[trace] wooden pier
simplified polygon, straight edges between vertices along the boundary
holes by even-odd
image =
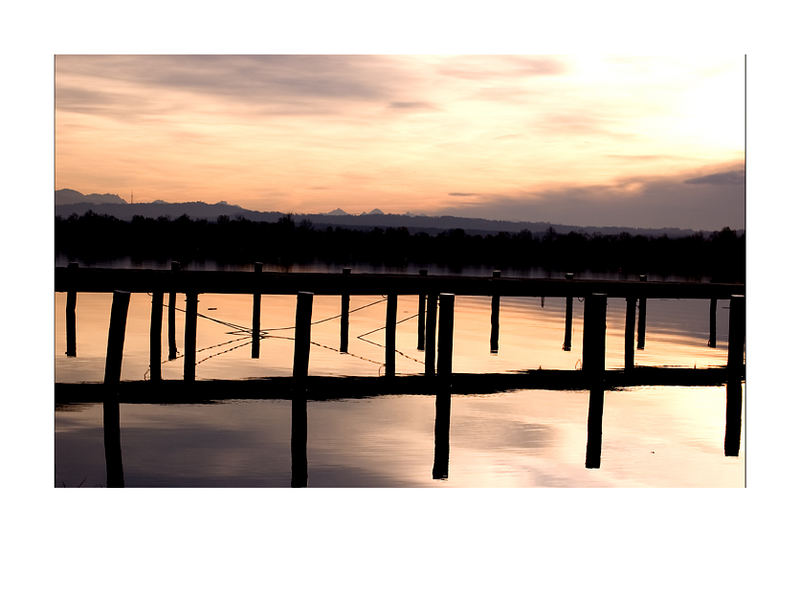
[[[564,350],[571,350],[572,300],[576,297],[585,299],[582,368],[577,371],[531,371],[502,375],[472,375],[467,392],[539,387],[590,389],[587,429],[586,468],[600,467],[604,391],[610,387],[643,384],[727,384],[725,455],[738,455],[740,445],[745,326],[743,284],[655,282],[642,275],[638,281],[576,279],[571,273],[563,279],[504,278],[498,270],[490,277],[430,275],[424,269],[417,275],[339,273],[266,273],[258,262],[252,272],[187,271],[174,262],[170,270],[61,267],[55,269],[55,292],[67,292],[66,321],[68,356],[75,356],[75,316],[77,292],[114,293],[108,340],[105,382],[97,388],[105,409],[107,459],[110,485],[123,486],[119,448],[119,399],[150,398],[189,395],[192,400],[232,382],[195,381],[197,306],[199,293],[253,295],[252,358],[259,358],[261,295],[297,295],[293,377],[236,382],[237,398],[254,388],[263,396],[267,387],[290,388],[292,399],[292,486],[307,486],[306,442],[307,438],[306,403],[316,387],[339,388],[351,396],[396,392],[436,394],[434,478],[446,478],[448,473],[451,396],[469,376],[452,371],[454,296],[491,296],[490,352],[498,351],[500,296],[566,297]],[[716,345],[716,312],[718,299],[731,300],[727,366],[719,369],[663,369],[634,366],[634,341],[637,301],[639,306],[637,349],[643,349],[647,298],[676,298],[710,300],[709,345]],[[349,298],[354,295],[387,295],[384,377],[373,379],[326,380],[308,376],[312,307],[314,295],[341,295],[340,352],[348,352]],[[150,348],[151,375],[149,381],[120,383],[126,317],[130,293],[152,293]],[[395,376],[397,300],[400,295],[419,296],[418,349],[424,352],[424,375]],[[185,295],[184,381],[163,381],[160,371],[163,295],[168,295],[168,331],[169,359],[176,358],[174,311],[177,293]],[[605,364],[607,298],[626,298],[624,369],[609,371]],[[68,403],[74,395],[70,385],[56,384],[56,403]],[[77,394],[85,401],[92,393],[90,384],[75,384]]]

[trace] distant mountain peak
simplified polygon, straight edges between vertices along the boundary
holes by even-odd
[[[384,215],[384,212],[377,208],[374,209],[367,214],[369,215]]]
[[[343,210],[339,208],[337,208],[325,214],[328,215],[349,215],[348,213]]]
[[[106,193],[107,194],[100,194],[94,193],[86,195],[72,189],[65,188],[55,191],[55,201],[56,205],[65,205],[81,203],[102,204],[128,204],[119,195]]]

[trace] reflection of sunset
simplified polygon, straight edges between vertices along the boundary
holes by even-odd
[[[743,157],[743,64],[741,59],[487,56],[58,56],[56,60],[56,187],[91,192],[134,193],[139,201],[229,201],[250,209],[317,212],[340,208],[356,213],[377,207],[394,213],[458,211],[493,201],[532,204],[571,188],[608,204],[636,190],[638,198],[649,196],[642,185],[672,183],[714,172],[741,169]],[[678,187],[709,198],[719,190],[708,186]],[[513,218],[509,206],[495,216]],[[658,200],[680,200],[662,191]]]

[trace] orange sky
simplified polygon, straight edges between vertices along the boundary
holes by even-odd
[[[560,223],[590,223],[581,219],[607,219],[612,223],[657,226],[665,221],[743,226],[744,60],[742,56],[653,58],[569,56],[57,56],[55,62],[56,110],[56,188],[134,196],[137,201],[227,201],[249,209],[323,213],[337,207],[356,213],[378,207],[386,212],[445,213],[507,219],[551,220]]]

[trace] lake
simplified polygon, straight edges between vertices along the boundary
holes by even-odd
[[[448,473],[445,479],[433,479],[435,395],[390,395],[307,402],[308,487],[744,487],[745,454],[744,431],[738,458],[724,455],[726,387],[645,386],[605,392],[601,467],[586,469],[588,391],[525,390],[452,396]],[[286,399],[247,400],[220,393],[210,404],[120,404],[120,440],[126,487],[289,487],[291,479],[291,402]],[[571,351],[563,351],[565,298],[501,298],[499,352],[490,354],[490,297],[455,296],[453,372],[511,372],[538,368],[570,370],[580,368],[583,302],[575,298]],[[252,359],[247,329],[252,321],[252,296],[200,294],[198,307],[196,379],[241,379],[292,375],[295,296],[262,296],[260,358]],[[314,296],[309,375],[382,376],[386,300],[380,296],[351,296],[349,354],[339,353],[339,296]],[[645,350],[636,350],[636,365],[699,367],[722,366],[727,360],[728,300],[718,300],[716,349],[708,347],[708,300],[648,300]],[[106,485],[102,404],[72,403],[55,407],[55,486],[86,487]],[[102,382],[112,295],[104,293],[77,294],[77,357],[66,357],[65,314],[66,293],[55,293],[55,381],[67,383]],[[131,294],[121,380],[148,379],[150,299],[147,294]],[[423,353],[417,350],[417,296],[398,297],[396,374],[421,374],[424,370]],[[608,299],[606,365],[610,369],[624,367],[625,299]],[[162,375],[164,379],[182,379],[183,311],[176,315],[177,360],[167,361],[167,335],[164,321]],[[178,294],[177,307],[184,308],[184,295]]]

